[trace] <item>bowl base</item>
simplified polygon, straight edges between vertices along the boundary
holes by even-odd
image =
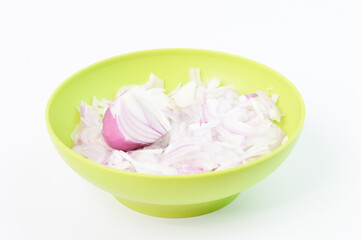
[[[228,197],[213,201],[202,203],[186,205],[162,205],[139,202],[129,200],[120,198],[116,196],[113,196],[121,203],[131,209],[144,214],[152,216],[168,218],[182,218],[193,217],[210,213],[224,207],[233,201],[240,193]]]

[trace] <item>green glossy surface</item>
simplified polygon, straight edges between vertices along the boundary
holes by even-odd
[[[259,182],[273,172],[286,158],[294,147],[301,132],[305,115],[304,103],[301,96],[295,87],[284,77],[275,71],[261,64],[248,59],[233,55],[214,51],[191,49],[162,49],[137,52],[113,57],[94,64],[71,76],[57,88],[49,100],[46,111],[46,121],[50,136],[57,150],[69,166],[81,176],[98,187],[113,194],[118,200],[134,210],[151,215],[165,217],[188,217],[204,214],[220,208],[226,205],[231,201],[243,190]],[[213,77],[219,78],[223,84],[235,83],[235,88],[241,93],[251,93],[258,89],[265,90],[270,87],[274,87],[272,91],[280,95],[278,105],[280,110],[288,116],[283,117],[280,125],[289,137],[288,142],[269,154],[263,157],[244,165],[220,171],[199,174],[171,176],[139,174],[110,168],[93,162],[77,154],[70,149],[72,143],[70,135],[79,119],[79,115],[76,108],[82,99],[89,103],[93,96],[113,98],[118,88],[124,85],[144,83],[152,72],[165,80],[165,87],[169,92],[176,87],[179,82],[188,82],[188,68],[200,68],[203,81],[207,81]]]

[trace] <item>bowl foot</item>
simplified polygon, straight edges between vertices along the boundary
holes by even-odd
[[[162,205],[138,202],[120,198],[116,196],[115,197],[117,200],[129,208],[138,212],[149,215],[158,217],[171,218],[182,218],[198,216],[212,212],[224,207],[234,200],[240,193],[228,197],[213,201],[202,203],[186,205]]]

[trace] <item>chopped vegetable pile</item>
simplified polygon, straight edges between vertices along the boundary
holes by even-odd
[[[82,101],[79,108],[81,121],[76,127],[71,136],[75,144],[72,148],[75,152],[95,162],[117,169],[147,174],[161,174],[166,175],[191,174],[221,170],[244,164],[271,152],[287,140],[287,136],[274,121],[280,122],[282,115],[276,105],[279,96],[274,93],[271,97],[265,92],[259,89],[256,93],[240,95],[233,89],[233,85],[220,86],[220,80],[214,78],[206,83],[202,83],[199,69],[195,68],[189,70],[190,81],[184,85],[179,84],[173,92],[166,95],[163,84],[163,80],[151,73],[149,80],[144,85],[131,85],[120,88],[114,100],[92,98],[92,106]]]

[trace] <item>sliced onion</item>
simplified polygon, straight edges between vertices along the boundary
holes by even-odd
[[[100,144],[80,144],[72,147],[72,150],[81,155],[93,161],[101,164],[106,165],[110,152],[108,148]]]
[[[98,100],[94,98],[91,106],[82,102],[79,108],[81,115],[81,121],[74,130],[71,136],[75,144],[73,150],[93,161],[118,169],[148,174],[164,174],[168,175],[183,174],[192,174],[211,171],[216,171],[244,164],[269,153],[286,142],[288,138],[281,129],[274,121],[280,121],[282,115],[276,105],[279,96],[275,93],[270,97],[266,92],[259,90],[255,93],[240,95],[233,89],[233,85],[220,86],[220,80],[213,78],[204,85],[201,80],[199,69],[189,69],[190,82],[184,85],[179,84],[174,91],[166,96],[162,80],[154,74],[150,75],[148,82],[140,86],[133,85],[122,87],[117,93],[115,100],[111,101],[106,99]]]

